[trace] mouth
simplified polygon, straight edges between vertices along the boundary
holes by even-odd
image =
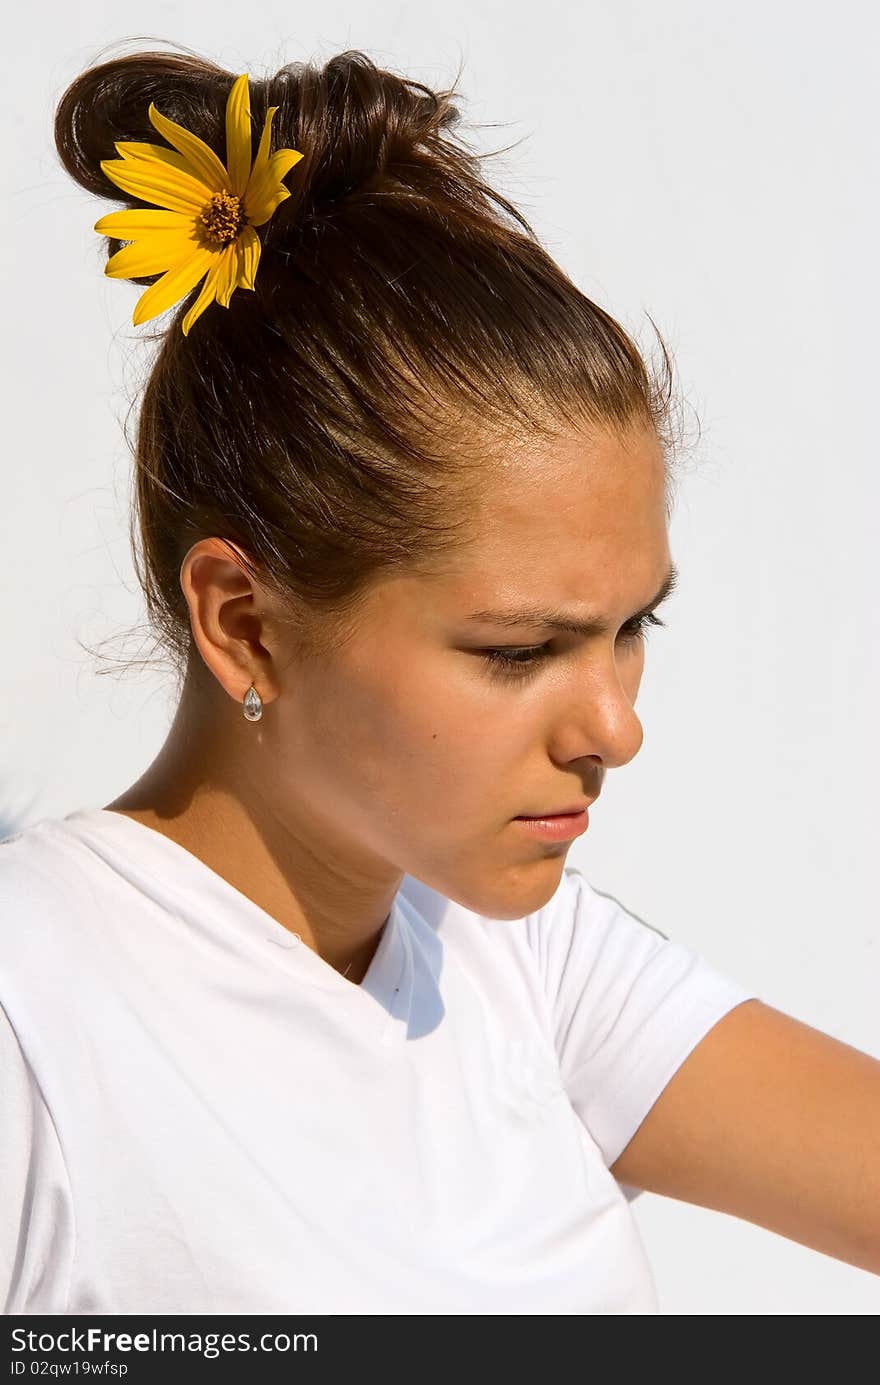
[[[519,816],[512,820],[522,822],[524,830],[533,836],[556,841],[570,840],[587,831],[589,826],[589,815],[586,807],[574,812],[547,814],[539,816]]]

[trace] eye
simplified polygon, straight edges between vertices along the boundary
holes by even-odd
[[[622,627],[621,635],[623,644],[634,644],[646,639],[648,626],[666,626],[664,622],[652,612],[648,612],[636,618]]]
[[[550,656],[550,643],[532,647],[512,647],[488,649],[481,652],[489,667],[491,673],[513,678],[522,678]],[[664,622],[651,611],[632,620],[622,627],[618,639],[627,649],[645,641],[648,626],[666,626]]]
[[[516,647],[484,650],[482,652],[493,673],[506,673],[521,677],[519,670],[531,668],[548,656],[549,646],[545,645],[529,648]]]

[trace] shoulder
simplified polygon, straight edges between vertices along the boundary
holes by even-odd
[[[61,901],[65,897],[71,874],[76,872],[76,867],[62,833],[57,832],[56,820],[47,818],[12,833],[0,840],[0,918],[6,923],[22,909],[32,913],[49,900]]]
[[[68,840],[63,828],[63,820],[46,817],[36,822],[13,831],[0,839],[0,878],[3,888],[1,897],[5,903],[9,892],[17,897],[31,889],[59,889],[64,878],[76,869]]]
[[[0,869],[6,873],[5,879],[13,879],[16,874],[24,870],[48,880],[56,879],[64,864],[73,862],[76,858],[77,839],[67,828],[64,817],[45,816],[32,823],[13,830],[0,839]]]
[[[13,991],[27,991],[34,976],[47,977],[52,961],[57,963],[56,970],[64,965],[73,922],[79,913],[95,906],[93,892],[76,844],[68,838],[56,819],[46,818],[0,839],[0,1001],[8,1000]]]

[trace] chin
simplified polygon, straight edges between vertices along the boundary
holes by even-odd
[[[561,883],[566,854],[563,850],[556,849],[525,865],[520,865],[504,874],[498,873],[490,882],[470,886],[451,882],[442,892],[461,906],[478,915],[499,920],[511,921],[519,919],[544,907],[553,897]]]

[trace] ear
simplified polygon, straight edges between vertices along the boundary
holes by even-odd
[[[256,686],[263,703],[269,702],[280,694],[278,673],[281,651],[268,593],[248,569],[243,550],[227,539],[211,537],[199,540],[191,546],[181,563],[179,574],[180,586],[188,605],[193,639],[204,663],[230,698],[241,703],[251,683]]]

